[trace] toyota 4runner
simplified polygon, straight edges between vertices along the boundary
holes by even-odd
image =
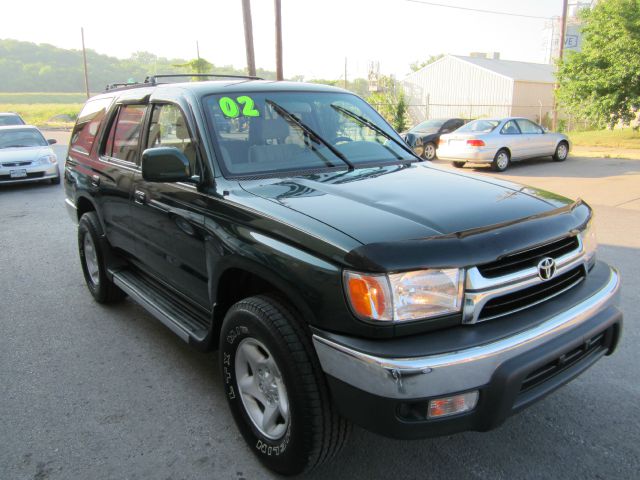
[[[218,349],[222,382],[231,412],[248,445],[267,467],[284,474],[295,474],[323,463],[342,448],[352,421],[377,433],[398,438],[420,438],[470,430],[487,431],[577,376],[617,347],[623,316],[615,304],[620,282],[617,271],[597,259],[591,207],[535,188],[439,168],[420,160],[372,107],[348,91],[325,86],[237,77],[175,84],[158,75],[141,84],[116,87],[87,101],[73,130],[64,172],[67,207],[78,226],[79,254],[88,289],[99,303],[117,302],[128,295],[185,341],[201,349]]]

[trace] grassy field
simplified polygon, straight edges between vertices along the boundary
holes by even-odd
[[[83,103],[38,103],[34,104],[16,103],[0,103],[0,112],[15,112],[21,115],[27,124],[35,125],[43,127],[71,127],[82,107]],[[69,121],[52,120],[57,115],[69,115]]]
[[[627,149],[640,149],[640,132],[635,132],[630,128],[625,129],[607,130],[572,132],[568,134],[573,144],[577,146],[592,146],[609,147]]]

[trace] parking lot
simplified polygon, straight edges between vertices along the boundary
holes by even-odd
[[[216,355],[194,351],[132,301],[109,307],[96,304],[86,289],[77,254],[76,231],[65,210],[62,185],[35,184],[0,187],[0,289],[2,301],[0,319],[0,479],[254,479],[275,478],[259,465],[232,422],[221,387]],[[606,358],[570,384],[489,433],[468,433],[420,441],[395,441],[356,428],[342,455],[306,478],[349,478],[353,479],[498,478],[637,478],[640,467],[640,363],[639,351],[640,255],[640,159],[570,157],[565,163],[535,160],[514,164],[507,173],[494,174],[485,168],[464,168],[464,172],[491,175],[584,199],[595,208],[600,257],[620,269],[624,281],[621,300],[626,322],[622,342],[615,356]],[[57,156],[64,160],[67,134],[58,134]],[[436,165],[451,169],[446,163],[437,161]]]

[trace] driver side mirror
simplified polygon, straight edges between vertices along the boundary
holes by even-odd
[[[441,130],[441,133],[444,134],[450,133],[452,131],[448,128],[445,128]]]
[[[57,142],[57,140],[55,139],[47,139],[47,143],[50,145],[56,144]]]
[[[152,182],[182,182],[191,180],[191,170],[189,161],[182,151],[174,147],[155,147],[144,150],[142,154],[142,176],[144,180]]]

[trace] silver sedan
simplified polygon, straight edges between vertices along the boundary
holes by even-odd
[[[56,155],[51,147],[55,140],[46,140],[38,129],[33,126],[22,125],[18,126],[8,126],[0,127],[0,185],[25,182],[42,181],[47,180],[54,184],[60,184],[60,175]]]
[[[569,139],[564,134],[547,132],[542,127],[528,119],[510,117],[503,119],[480,119],[468,123],[454,132],[441,136],[438,149],[438,157],[443,160],[452,161],[454,166],[461,168],[467,163],[489,163],[495,171],[505,171],[513,161],[536,157],[551,156],[557,161],[564,161],[568,156],[570,145]]]

